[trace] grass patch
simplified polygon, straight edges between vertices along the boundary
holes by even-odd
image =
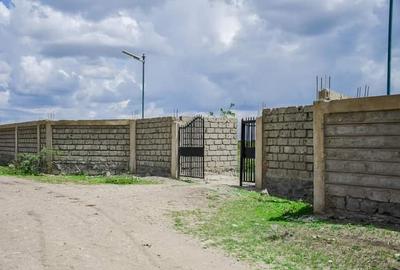
[[[59,184],[65,183],[88,184],[106,184],[129,185],[157,184],[160,182],[152,179],[141,178],[129,175],[105,176],[98,176],[76,175],[50,175],[46,174],[34,175],[29,175],[23,174],[19,172],[13,168],[4,166],[0,166],[0,176],[13,176],[21,178],[33,180],[46,183]]]
[[[217,206],[205,210],[175,212],[174,217],[176,228],[181,231],[197,236],[207,245],[221,247],[229,253],[240,259],[253,262],[260,268],[267,265],[273,269],[400,269],[400,232],[368,226],[345,224],[335,224],[317,219],[311,215],[311,206],[303,202],[285,200],[266,196],[253,192],[240,190],[234,192],[230,198],[222,197]],[[219,197],[212,194],[209,198],[214,206]]]

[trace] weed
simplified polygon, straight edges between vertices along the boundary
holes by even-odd
[[[214,206],[202,211],[186,211],[175,214],[175,224],[177,229],[196,236],[207,243],[211,243],[222,248],[239,259],[247,260],[259,265],[267,264],[266,268],[279,269],[400,269],[400,232],[369,226],[346,224],[335,224],[313,217],[311,205],[301,201],[292,201],[258,194],[258,193],[241,190],[231,192],[230,198],[213,194],[207,196]]]

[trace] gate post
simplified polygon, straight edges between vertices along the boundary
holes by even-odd
[[[178,137],[179,127],[177,121],[176,123],[175,118],[172,122],[171,127],[171,169],[170,167],[171,173],[171,178],[177,179],[178,177],[178,144],[179,146]]]
[[[256,122],[256,131],[255,160],[256,158],[255,165],[255,185],[257,190],[259,190],[263,189],[263,177],[264,173],[263,166],[263,129],[264,131],[263,124],[263,114],[259,117],[257,117]]]

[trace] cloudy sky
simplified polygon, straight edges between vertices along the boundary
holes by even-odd
[[[384,95],[386,90],[387,24],[388,0],[199,0],[30,0],[0,0],[0,122],[20,121],[47,118],[49,113],[55,114],[55,119],[125,118],[139,115],[141,108],[141,65],[120,53],[123,49],[146,54],[146,116],[171,115],[176,108],[181,113],[192,114],[202,112],[216,111],[232,102],[240,115],[255,115],[263,103],[268,107],[290,105],[311,104],[315,94],[315,75],[328,74],[332,75],[332,88],[349,95],[355,95],[357,87],[368,83],[371,95]],[[394,9],[393,70],[393,93],[400,93],[400,1],[396,0]]]

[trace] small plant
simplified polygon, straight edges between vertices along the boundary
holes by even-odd
[[[233,110],[233,109],[235,105],[234,103],[230,103],[229,107],[227,108],[220,108],[220,116],[223,117],[227,118],[230,117],[235,117],[236,115],[236,114]],[[212,117],[215,116],[214,112],[210,111],[209,113],[208,111],[208,115]]]
[[[235,105],[234,103],[231,103],[228,108],[224,109],[225,108],[220,108],[220,113],[221,117],[235,117],[236,115],[234,111],[233,113],[233,109]]]
[[[15,162],[15,167],[20,173],[25,174],[29,174],[36,175],[40,173],[41,167],[41,162],[39,154],[23,153],[25,154],[18,154],[17,159]]]
[[[51,150],[44,148],[38,154],[30,153],[22,153],[17,155],[17,158],[13,165],[14,165],[15,168],[19,173],[24,174],[37,175],[45,170],[45,166],[47,157],[56,153],[54,150]]]

